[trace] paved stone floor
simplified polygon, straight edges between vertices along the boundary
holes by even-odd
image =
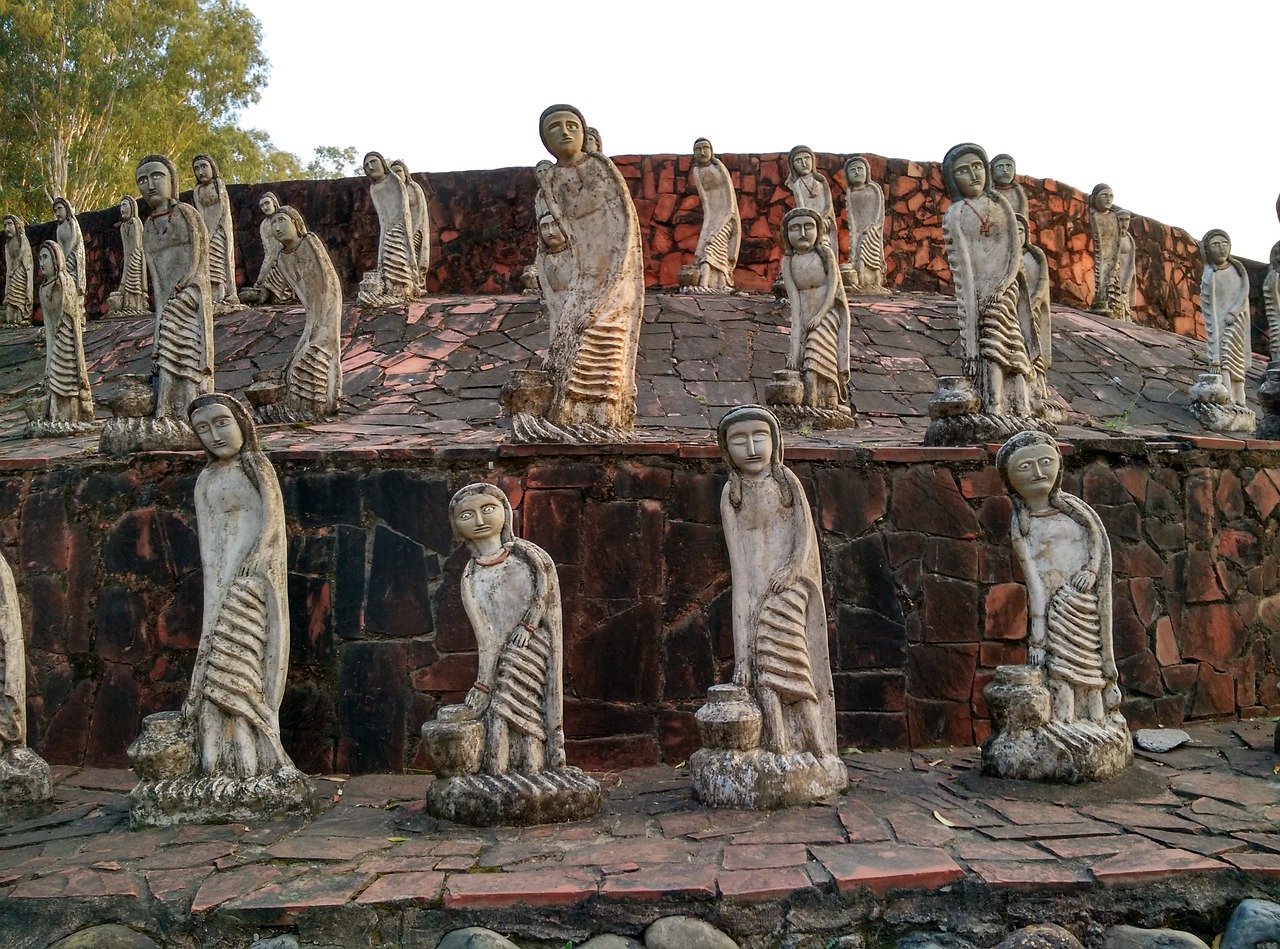
[[[1210,931],[1243,896],[1280,896],[1280,787],[1271,720],[1194,726],[1192,743],[1165,754],[1139,753],[1136,767],[1117,782],[1081,788],[1057,788],[981,778],[975,748],[845,754],[852,781],[848,794],[813,806],[774,813],[711,811],[692,802],[687,769],[664,767],[601,775],[609,790],[604,812],[596,820],[540,828],[480,830],[435,822],[422,814],[423,774],[320,778],[326,809],[312,822],[188,827],[130,832],[126,816],[130,772],[57,768],[57,809],[46,817],[10,823],[0,831],[0,943],[41,948],[90,920],[128,923],[170,940],[166,945],[234,945],[243,935],[353,925],[344,946],[429,945],[448,929],[477,922],[565,944],[603,930],[636,932],[655,917],[678,911],[700,915],[754,946],[781,945],[784,934],[840,933],[871,925],[884,932],[953,927],[957,906],[983,931],[1082,912],[1098,924],[1182,918],[1183,927]]]

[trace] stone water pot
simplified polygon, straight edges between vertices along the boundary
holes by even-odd
[[[769,405],[792,406],[798,406],[803,403],[804,389],[799,372],[792,370],[774,370],[773,381],[766,385],[766,401]]]
[[[279,403],[284,398],[285,386],[278,371],[263,371],[253,374],[253,383],[246,391],[246,398],[255,409]]]
[[[929,416],[934,419],[974,414],[980,410],[980,401],[971,380],[964,376],[940,376],[938,380],[937,388],[928,403]]]
[[[750,751],[760,746],[762,726],[762,714],[750,697],[746,688],[731,684],[712,686],[708,691],[708,700],[695,715],[703,747],[711,749],[739,751]]]
[[[525,413],[539,418],[544,417],[551,407],[552,389],[549,373],[545,370],[529,369],[517,369],[512,371],[508,380],[501,393],[501,401],[511,414]]]
[[[1009,731],[1016,732],[1042,726],[1049,721],[1051,708],[1050,695],[1044,681],[1044,675],[1041,669],[1026,665],[1002,665],[997,668],[994,679],[983,689],[983,696],[990,710],[993,723],[997,731]]]
[[[141,374],[125,374],[122,378],[122,384],[105,400],[116,418],[140,418],[150,416],[154,410],[155,402],[155,393],[152,387],[150,376]]]
[[[141,735],[126,750],[132,768],[141,779],[160,780],[179,778],[192,773],[196,763],[194,737],[189,725],[180,711],[162,711],[144,717]]]
[[[464,704],[440,707],[435,720],[424,723],[421,733],[432,759],[436,778],[444,778],[475,774],[479,772],[485,741],[485,727],[473,708]]]
[[[1220,405],[1228,405],[1231,401],[1231,395],[1220,374],[1216,373],[1202,373],[1189,391],[1190,398],[1196,402]]]

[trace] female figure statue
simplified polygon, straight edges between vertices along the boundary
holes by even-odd
[[[70,202],[65,197],[58,197],[53,200],[53,211],[56,223],[56,239],[62,249],[66,263],[66,270],[79,295],[83,298],[86,291],[86,259],[82,232]]]
[[[123,317],[150,313],[148,286],[147,264],[143,247],[143,226],[138,214],[137,203],[133,197],[125,195],[120,204],[121,221],[119,225],[123,251],[123,267],[119,289],[108,296],[108,315]]]
[[[210,155],[200,154],[193,159],[192,168],[196,181],[193,198],[209,236],[209,267],[212,298],[217,314],[232,311],[241,306],[237,295],[235,270],[234,225],[228,193],[215,160]]]
[[[1015,213],[1029,219],[1029,207],[1026,193],[1022,186],[1015,180],[1016,166],[1014,159],[1008,154],[1002,153],[991,159],[991,168],[994,190],[1008,200]]]
[[[265,192],[259,200],[259,207],[263,215],[259,230],[264,253],[264,257],[255,286],[243,292],[240,299],[254,305],[292,302],[295,294],[278,272],[277,264],[281,251],[281,244],[272,234],[272,219],[280,207],[279,200],[274,192]]]
[[[1136,301],[1136,248],[1130,229],[1132,218],[1132,213],[1124,209],[1116,209],[1116,217],[1118,232],[1116,295],[1112,312],[1113,316],[1119,320],[1133,322],[1132,312]]]
[[[0,554],[0,807],[11,807],[49,800],[52,791],[51,772],[48,764],[38,755],[27,747],[27,727],[25,638],[17,589],[12,571],[6,559]]]
[[[6,214],[4,218],[5,259],[4,324],[23,324],[30,320],[34,306],[34,261],[22,218],[14,214]]]
[[[883,190],[879,184],[870,180],[869,163],[862,156],[853,156],[845,164],[846,192],[845,198],[847,219],[850,236],[850,261],[846,272],[849,292],[865,294],[886,294],[884,243],[885,209]]]
[[[736,194],[728,168],[715,156],[710,141],[701,137],[693,145],[693,164],[690,175],[702,205],[704,218],[693,262],[698,269],[697,287],[704,291],[723,292],[732,291],[741,238],[741,224]]]
[[[94,410],[86,366],[82,336],[85,319],[83,301],[67,269],[60,244],[55,241],[44,241],[39,252],[41,279],[39,292],[44,321],[46,344],[46,362],[44,383],[49,403],[43,419],[33,419],[24,433],[29,437],[75,434],[93,429]]]
[[[816,211],[826,222],[826,240],[838,259],[839,252],[838,229],[830,186],[823,175],[817,172],[814,153],[808,146],[799,145],[792,148],[788,156],[788,174],[786,185],[792,193],[796,208],[806,208]]]
[[[1118,294],[1118,277],[1119,227],[1114,207],[1114,192],[1108,184],[1097,184],[1091,194],[1091,226],[1093,242],[1095,294],[1092,312],[1108,315],[1113,315],[1115,298]]]
[[[409,195],[403,181],[392,172],[389,164],[379,151],[365,154],[363,166],[370,183],[370,193],[379,222],[380,232],[376,270],[365,274],[358,293],[358,301],[365,306],[392,306],[414,299],[418,294],[418,273]]]
[[[1245,381],[1251,358],[1248,274],[1242,264],[1231,256],[1230,237],[1221,228],[1208,231],[1201,242],[1201,252],[1205,263],[1201,286],[1201,304],[1211,371],[1222,373],[1230,391],[1232,403],[1242,407],[1246,405]]]
[[[417,269],[418,286],[420,291],[424,289],[430,260],[430,228],[429,209],[425,192],[421,185],[412,178],[403,160],[393,160],[390,167],[393,173],[405,185],[409,203],[412,239]]]
[[[1270,251],[1269,268],[1264,279],[1263,288],[1263,302],[1267,320],[1271,367],[1280,367],[1280,242],[1277,242]]]

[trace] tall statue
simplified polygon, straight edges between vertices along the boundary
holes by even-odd
[[[847,785],[847,770],[837,754],[834,700],[819,549],[809,506],[799,479],[783,465],[781,431],[774,416],[762,406],[750,405],[732,409],[719,424],[718,441],[729,475],[720,506],[731,570],[734,665],[732,684],[711,687],[708,703],[696,714],[704,746],[689,759],[695,798],[710,806],[772,808],[807,802],[839,792]]]
[[[125,196],[120,203],[121,220],[119,224],[123,253],[123,265],[119,288],[108,295],[108,316],[115,317],[138,316],[151,313],[148,285],[147,265],[143,245],[143,226],[138,213],[137,202],[132,196]]]
[[[846,288],[851,294],[886,294],[884,241],[885,205],[883,190],[879,183],[870,180],[870,165],[863,156],[854,156],[847,161],[845,167],[846,189],[845,198],[847,222],[850,235],[850,248],[849,263],[842,268]]]
[[[992,712],[994,733],[982,746],[983,771],[998,777],[1073,783],[1109,779],[1132,764],[1133,754],[1129,730],[1120,708],[1121,698],[1112,640],[1112,555],[1107,533],[1097,513],[1080,499],[1061,490],[1062,458],[1053,436],[1027,431],[1013,436],[1000,449],[995,463],[1012,501],[1011,539],[1027,585],[1028,655],[1026,665],[1001,665],[983,694]]]
[[[1018,276],[1018,316],[1033,372],[1031,399],[1033,415],[1056,423],[1064,421],[1066,417],[1065,407],[1049,392],[1046,370],[1052,365],[1052,335],[1049,271],[1045,252],[1030,241],[1028,221],[1023,214],[1015,214],[1019,236],[1023,246],[1022,260]]]
[[[11,325],[29,323],[34,307],[34,262],[23,219],[15,214],[5,214],[4,219],[5,275],[3,323]]]
[[[1206,233],[1200,244],[1204,265],[1200,291],[1202,316],[1204,322],[1210,372],[1202,374],[1190,391],[1193,402],[1190,409],[1206,427],[1223,432],[1251,432],[1256,424],[1256,417],[1247,405],[1245,382],[1252,356],[1248,274],[1241,262],[1231,256],[1231,243],[1226,231],[1213,229]]]
[[[467,545],[471,555],[460,580],[463,606],[476,638],[479,657],[477,680],[462,705],[445,707],[421,729],[435,765],[436,780],[427,787],[426,810],[435,817],[478,826],[537,824],[586,819],[595,816],[601,804],[601,789],[594,779],[566,765],[563,728],[563,629],[558,575],[552,558],[539,546],[514,536],[512,508],[501,488],[477,482],[460,489],[450,502],[449,516],[456,537]]]
[[[379,151],[365,154],[363,165],[366,176],[370,182],[370,194],[378,218],[380,231],[376,269],[365,273],[358,292],[358,301],[362,306],[377,307],[393,306],[415,299],[418,294],[418,273],[409,194],[404,182],[391,171],[390,165]]]
[[[1272,247],[1269,258],[1269,266],[1263,284],[1263,302],[1268,328],[1268,338],[1271,368],[1280,368],[1280,241]]]
[[[53,212],[56,223],[56,239],[62,249],[66,262],[66,270],[82,299],[86,291],[86,258],[83,238],[80,226],[70,202],[66,198],[58,197],[53,200]]]
[[[39,294],[43,315],[46,346],[46,358],[41,417],[31,419],[24,432],[27,438],[79,434],[94,430],[94,406],[87,373],[83,342],[83,332],[85,317],[83,300],[66,265],[61,246],[57,241],[44,241],[39,250],[40,281]]]
[[[272,219],[281,206],[275,192],[266,192],[260,198],[258,204],[263,216],[259,231],[264,254],[263,260],[255,285],[240,292],[240,300],[251,305],[262,305],[291,302],[295,298],[292,290],[279,274],[277,264],[281,249],[280,243],[272,234]]]
[[[767,401],[789,426],[829,429],[851,427],[853,419],[848,400],[850,314],[836,256],[829,241],[825,241],[827,221],[814,209],[794,208],[782,220],[783,259],[780,272],[787,294],[791,324],[791,345],[786,369],[774,372],[774,382],[767,387]]]
[[[1114,299],[1118,293],[1118,277],[1119,227],[1114,207],[1114,192],[1108,184],[1098,184],[1092,191],[1090,199],[1091,212],[1090,216],[1094,256],[1094,297],[1092,312],[1108,315],[1113,315]]]
[[[697,282],[690,290],[697,292],[732,292],[741,239],[741,223],[736,193],[728,168],[716,157],[709,139],[699,138],[693,145],[693,164],[689,173],[703,208],[703,221],[693,263],[697,270]]]
[[[1130,230],[1133,214],[1128,210],[1116,208],[1116,216],[1118,235],[1118,241],[1116,267],[1116,293],[1112,308],[1112,315],[1119,320],[1133,322],[1132,314],[1136,299],[1136,246]]]
[[[788,174],[786,184],[793,196],[795,207],[815,210],[826,222],[826,240],[839,259],[839,234],[831,188],[824,176],[816,170],[815,154],[808,146],[799,145],[792,148],[788,155]]]
[[[1029,207],[1026,193],[1021,184],[1016,181],[1016,163],[1010,155],[1003,153],[991,158],[991,170],[994,190],[1008,200],[1015,212],[1029,219]]]
[[[209,258],[210,286],[215,312],[219,314],[242,308],[237,294],[234,240],[235,228],[227,189],[214,157],[202,153],[193,159],[192,167],[196,182],[193,192],[193,201],[201,216],[209,237]]]
[[[390,169],[405,186],[409,203],[412,240],[417,269],[418,286],[420,291],[424,289],[430,262],[430,227],[429,208],[425,192],[421,185],[411,177],[404,160],[393,160]]]
[[[5,557],[0,554],[0,807],[11,808],[46,802],[52,797],[51,768],[40,756],[26,746],[27,730],[25,637],[19,599],[13,574]]]
[[[547,303],[551,334],[549,350],[542,369],[514,372],[503,392],[503,403],[512,416],[516,441],[614,442],[629,437],[634,425],[636,390],[634,371],[644,297],[644,276],[638,219],[626,182],[609,158],[585,148],[586,122],[574,106],[559,104],[546,108],[539,120],[540,137],[556,162],[540,162],[535,170],[538,186],[534,215],[541,223],[547,213],[567,240],[570,268],[569,289],[561,295],[547,291],[548,247],[540,238],[537,267]]]
[[[188,418],[208,457],[195,485],[195,506],[204,581],[203,624],[188,694],[179,711],[147,715],[142,734],[129,749],[130,762],[140,779],[130,795],[133,826],[163,826],[192,822],[241,822],[257,818],[310,815],[315,809],[315,786],[294,765],[281,743],[279,717],[289,658],[287,539],[282,496],[274,469],[259,445],[252,418],[236,398],[213,392],[192,400]]]

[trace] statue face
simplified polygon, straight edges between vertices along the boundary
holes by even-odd
[[[549,151],[559,162],[567,162],[575,158],[583,151],[585,140],[585,130],[576,113],[565,111],[557,111],[548,116],[543,124],[542,131]]]
[[[591,152],[599,152],[601,149],[601,144],[598,135],[594,130],[588,129],[584,139],[584,150]]]
[[[818,224],[814,218],[808,215],[802,215],[792,220],[788,225],[788,240],[796,253],[806,253],[813,250],[816,244],[818,236]]]
[[[1020,244],[1025,245],[1028,238],[1026,226],[1022,220],[1015,218],[1017,228],[1019,236],[1019,240]]]
[[[213,179],[213,174],[212,169],[208,161],[203,159],[199,159],[194,162],[192,167],[194,176],[199,184],[205,184],[209,182]]]
[[[711,144],[706,141],[700,141],[695,144],[693,153],[695,161],[698,165],[703,166],[709,165],[713,158],[713,152]]]
[[[16,228],[14,223],[11,219],[4,222],[4,234],[7,239],[13,239],[16,235]]]
[[[1009,480],[1015,491],[1030,504],[1035,505],[1040,502],[1046,502],[1058,477],[1061,461],[1056,448],[1048,445],[1031,445],[1014,452],[1009,461],[1007,472]]]
[[[1119,213],[1117,216],[1117,223],[1121,232],[1125,232],[1129,230],[1131,223],[1131,214],[1127,213]]]
[[[227,460],[237,455],[242,448],[244,439],[239,424],[228,407],[218,404],[212,404],[196,410],[191,417],[192,426],[205,448],[219,460]]]
[[[468,497],[458,504],[453,513],[453,525],[459,534],[467,541],[477,545],[483,541],[500,537],[505,523],[505,508],[498,499],[489,494],[476,494]]]
[[[1014,162],[1006,158],[1001,158],[992,164],[992,176],[994,184],[1001,187],[1005,187],[1013,183],[1015,172]]]
[[[137,182],[141,195],[151,208],[158,209],[165,207],[173,198],[172,189],[172,183],[167,166],[160,162],[149,162],[140,167],[137,173]]]
[[[46,247],[42,247],[39,253],[38,264],[42,276],[46,279],[50,279],[57,275],[52,251]]]
[[[376,155],[371,155],[366,158],[363,166],[366,176],[375,183],[379,182],[385,178],[387,172],[386,167],[382,161]]]
[[[1216,234],[1208,241],[1207,250],[1207,257],[1213,265],[1220,266],[1226,263],[1230,256],[1231,247],[1229,238],[1220,234]]]
[[[1114,196],[1113,191],[1109,188],[1103,188],[1097,195],[1095,201],[1096,208],[1101,211],[1106,211],[1112,208],[1114,204]]]
[[[792,157],[791,164],[793,172],[796,176],[803,177],[810,175],[813,171],[814,163],[813,155],[807,151],[802,151],[797,153]]]
[[[271,197],[267,196],[262,198],[259,203],[260,209],[265,216],[269,217],[275,214],[278,209],[276,202]]]
[[[301,238],[298,232],[296,224],[288,214],[281,212],[273,214],[270,223],[270,231],[273,237],[283,245],[286,249],[291,250],[300,242]]]
[[[953,169],[956,185],[964,198],[975,198],[984,191],[986,182],[986,171],[981,157],[973,152],[958,157]]]
[[[127,220],[133,216],[133,204],[129,201],[122,201],[119,206],[122,219]]]
[[[65,206],[60,203],[55,205],[53,209],[55,220],[60,223],[65,221],[67,216]]]
[[[539,223],[539,235],[542,242],[549,252],[557,253],[564,249],[567,243],[567,238],[555,220],[549,216],[542,219]]]
[[[760,480],[768,474],[773,456],[772,431],[770,426],[764,419],[748,419],[730,426],[726,439],[731,464],[748,480]]]
[[[400,181],[407,184],[408,177],[406,168],[403,164],[396,162],[391,165],[391,171]]]
[[[846,169],[846,179],[849,187],[858,187],[866,184],[869,176],[867,166],[865,162],[857,161],[849,164]]]

